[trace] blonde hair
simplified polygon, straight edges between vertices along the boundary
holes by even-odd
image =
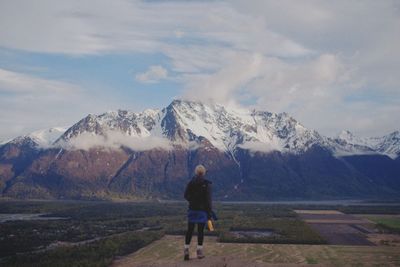
[[[198,176],[204,176],[206,172],[206,168],[202,165],[197,165],[195,169],[195,175]]]

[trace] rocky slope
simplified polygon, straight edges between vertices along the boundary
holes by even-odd
[[[358,138],[346,131],[335,139],[327,138],[312,130],[306,128],[286,113],[276,114],[265,111],[249,110],[225,107],[220,105],[176,100],[162,110],[149,110],[139,113],[119,110],[98,115],[88,115],[68,129],[54,128],[17,138],[0,146],[0,191],[3,196],[45,198],[108,198],[112,197],[135,198],[180,198],[185,185],[195,165],[199,163],[205,164],[209,171],[208,176],[213,181],[215,197],[222,199],[244,199],[248,200],[287,199],[399,196],[400,188],[400,162],[398,155],[400,150],[399,131],[384,137],[366,139]]]

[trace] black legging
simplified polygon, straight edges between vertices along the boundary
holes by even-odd
[[[203,245],[205,223],[197,223],[198,241],[198,245],[201,246]],[[193,233],[195,227],[195,223],[192,223],[188,222],[188,229],[186,233],[185,242],[186,246],[190,244]]]

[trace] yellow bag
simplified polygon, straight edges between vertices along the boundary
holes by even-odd
[[[214,228],[211,220],[209,220],[208,219],[207,224],[209,231],[214,231]]]

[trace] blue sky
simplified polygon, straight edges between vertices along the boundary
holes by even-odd
[[[400,30],[400,4],[396,1],[270,1],[266,0],[240,1],[158,1],[102,0],[40,1],[1,0],[0,8],[0,141],[43,128],[71,125],[89,113],[99,113],[118,108],[139,111],[149,108],[163,108],[175,98],[217,102],[228,105],[238,105],[276,112],[287,112],[307,126],[332,137],[345,128],[364,136],[381,135],[400,128]]]
[[[94,95],[98,94],[102,94],[115,101],[110,101],[110,106],[103,107],[103,109],[127,108],[141,110],[145,108],[161,106],[167,104],[171,96],[179,94],[179,84],[172,81],[163,81],[162,88],[156,83],[143,83],[134,78],[136,73],[145,72],[149,66],[158,65],[168,66],[168,61],[162,54],[118,53],[93,55],[71,56],[60,54],[35,53],[23,51],[4,49],[3,47],[2,52],[2,59],[0,63],[0,67],[7,70],[27,74],[44,79],[63,81],[78,84],[83,88]]]

